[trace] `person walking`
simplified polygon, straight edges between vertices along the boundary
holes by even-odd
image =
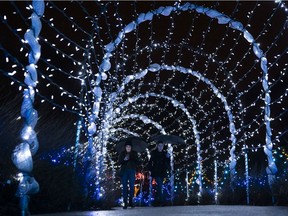
[[[118,160],[118,162],[121,166],[120,170],[119,175],[120,176],[123,189],[122,188],[122,193],[124,204],[124,205],[123,209],[127,209],[128,205],[132,208],[135,207],[133,203],[134,189],[135,180],[136,168],[139,162],[137,154],[134,150],[133,152],[133,147],[131,143],[126,141],[125,146],[125,150],[120,153]],[[128,197],[128,180],[129,182],[129,203],[127,203]]]
[[[170,168],[170,155],[164,149],[163,151],[164,145],[163,141],[162,143],[160,140],[157,144],[157,148],[152,151],[150,159],[148,163],[148,168],[150,176],[155,179],[157,185],[155,199],[154,206],[158,206],[158,205],[162,206],[166,203],[164,203],[163,192],[163,183],[164,179],[167,175],[167,172]]]

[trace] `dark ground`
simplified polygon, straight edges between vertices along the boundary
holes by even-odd
[[[34,215],[35,216],[90,216],[97,216],[95,215],[104,216],[152,216],[172,215],[179,216],[189,215],[198,216],[223,216],[221,215],[234,216],[288,216],[288,207],[278,206],[242,206],[208,205],[204,205],[200,206],[177,206],[155,207],[136,207],[132,209],[123,210],[122,208],[118,207],[112,210],[98,211],[76,212],[62,213]]]

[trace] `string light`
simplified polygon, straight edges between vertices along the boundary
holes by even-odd
[[[113,2],[108,5],[115,9],[110,15],[108,7],[96,16],[84,2],[74,2],[63,9],[61,5],[53,2],[48,2],[45,16],[41,20],[50,33],[42,33],[37,39],[41,44],[43,53],[37,71],[40,75],[35,95],[41,97],[41,102],[47,102],[52,110],[59,109],[83,117],[83,130],[87,140],[78,150],[78,156],[91,161],[95,167],[94,174],[96,190],[100,199],[105,193],[105,188],[100,186],[104,171],[115,168],[113,162],[117,158],[112,145],[120,138],[132,134],[149,138],[152,134],[163,133],[183,136],[187,144],[187,150],[173,149],[173,164],[176,173],[185,172],[187,188],[198,183],[198,195],[200,199],[202,189],[211,184],[215,191],[215,203],[221,194],[216,191],[222,183],[217,176],[225,176],[225,171],[237,180],[236,161],[240,160],[246,151],[256,152],[266,146],[269,166],[273,165],[273,175],[275,171],[272,146],[281,146],[287,131],[276,126],[283,125],[287,116],[287,89],[277,89],[286,78],[287,59],[287,47],[282,43],[287,34],[287,19],[281,19],[281,26],[277,32],[273,32],[276,17],[286,12],[286,4],[281,1],[276,1],[275,8],[265,15],[265,24],[261,27],[252,20],[260,8],[269,6],[273,3],[252,3],[246,8],[237,4],[236,9],[225,14],[220,12],[222,3],[203,6],[180,1],[176,4],[155,2],[150,11],[142,11],[140,2],[129,3]],[[24,88],[28,85],[20,80],[19,73],[25,66],[17,56],[1,44],[0,51],[5,54],[5,64],[10,66],[8,70],[0,69],[3,74],[9,77],[19,86]],[[1,16],[2,23],[12,32],[10,15]],[[84,16],[80,22],[71,12],[75,6],[80,6],[79,17]],[[122,7],[128,7],[133,13],[129,19],[123,15]],[[214,161],[214,169],[205,167],[212,161],[214,150],[218,158]],[[20,40],[22,28],[17,28],[13,35]],[[22,39],[22,52],[27,52],[27,41]],[[24,17],[22,11],[13,5],[18,13],[13,17]],[[265,44],[265,36],[271,34],[271,43]],[[93,4],[96,8],[101,8],[105,3],[98,2]],[[206,176],[207,171],[214,172],[214,179]],[[167,25],[167,31],[160,33],[161,25]],[[67,27],[63,29],[59,21],[60,16]],[[255,144],[254,139],[259,137],[260,141]],[[236,11],[243,11],[244,18]],[[89,24],[80,25],[83,20]],[[185,169],[179,169],[185,163]],[[186,22],[179,22],[183,17]],[[34,57],[39,58],[39,51]],[[83,95],[79,94],[83,87]],[[249,169],[247,162],[244,166]],[[170,190],[173,197],[174,190]],[[175,183],[178,188],[176,176]]]

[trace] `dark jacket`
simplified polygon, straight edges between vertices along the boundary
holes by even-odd
[[[121,176],[125,170],[129,169],[133,169],[136,170],[136,168],[139,163],[138,156],[136,152],[134,151],[129,152],[130,156],[129,160],[127,160],[125,161],[124,159],[127,153],[128,152],[124,151],[120,153],[118,160],[118,162],[121,166],[119,174]]]
[[[151,176],[154,177],[161,177],[163,178],[167,176],[167,172],[170,168],[170,161],[169,156],[167,159],[167,152],[165,151],[159,152],[158,149],[151,151],[151,157],[148,164],[148,169],[151,173]]]

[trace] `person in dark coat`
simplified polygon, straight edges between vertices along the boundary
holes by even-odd
[[[123,189],[122,193],[123,197],[124,205],[123,209],[127,209],[128,203],[127,205],[128,195],[128,180],[129,182],[129,206],[133,208],[134,206],[133,201],[135,180],[136,168],[139,162],[138,161],[138,157],[136,152],[132,150],[132,144],[128,142],[128,143],[125,144],[125,151],[122,151],[119,156],[118,161],[121,166],[119,176],[121,177],[121,181]]]
[[[157,190],[156,192],[154,205],[164,205],[163,192],[162,190],[164,178],[167,176],[167,173],[170,168],[170,156],[167,152],[163,150],[164,146],[164,143],[160,142],[157,143],[157,148],[151,152],[151,157],[149,161],[148,166],[149,174],[150,174],[152,178],[154,178],[157,184]]]

